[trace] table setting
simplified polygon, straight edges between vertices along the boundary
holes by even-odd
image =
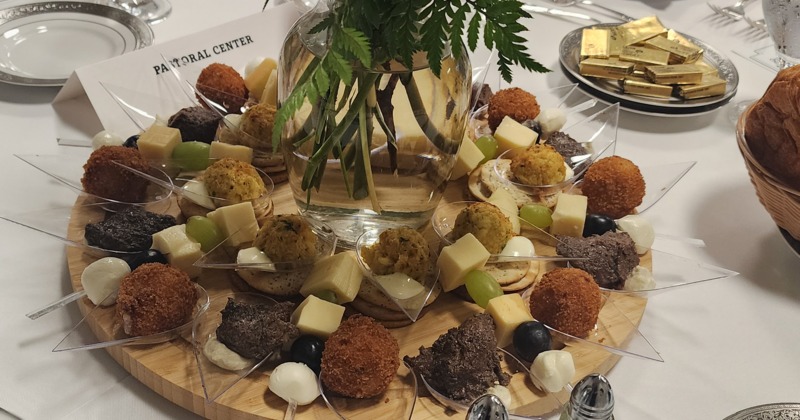
[[[331,21],[330,9],[348,1],[235,2],[224,6],[208,0],[52,2],[0,2],[0,101],[3,141],[0,258],[4,314],[0,418],[364,418],[465,418],[499,407],[513,418],[557,418],[563,411],[577,417],[581,392],[611,393],[614,419],[748,419],[763,415],[796,417],[800,342],[792,323],[800,314],[800,209],[791,147],[775,143],[776,136],[792,136],[792,112],[780,106],[790,93],[798,39],[792,39],[791,1],[677,0],[528,0],[485,16],[502,20],[520,11],[531,15],[485,35],[471,8],[451,14],[429,9],[434,19],[460,20],[464,41],[444,54],[412,55],[403,39],[364,37]],[[110,307],[82,276],[102,256],[127,263],[123,280],[156,262],[190,284],[186,316],[158,333],[128,331],[127,295]],[[477,365],[499,359],[496,397],[455,393],[434,373],[446,343],[488,327],[492,338],[473,357]],[[99,215],[122,215],[127,204],[174,217],[173,227],[152,230],[152,245],[131,252],[90,244],[89,227]],[[287,343],[245,357],[221,330],[238,302],[280,310]],[[586,269],[597,283],[597,311],[586,329],[577,329],[536,304],[547,285]],[[140,200],[112,197],[81,180],[85,162],[106,144],[124,145],[150,160],[110,165],[132,191],[142,181],[158,194]],[[597,271],[574,242],[610,234],[630,240],[634,263],[618,258],[611,267],[628,267],[620,280]],[[596,192],[602,168],[613,163],[636,171],[644,191],[632,205],[605,201]],[[573,139],[582,151],[569,156],[558,150],[560,178],[527,180],[517,170],[531,150],[546,156],[557,133]],[[366,332],[381,345],[368,364],[387,379],[378,392],[339,371],[362,363],[348,343]],[[172,126],[180,109],[205,109],[213,121],[209,140],[192,141]],[[262,187],[255,196],[221,191],[211,182],[212,171],[246,171]],[[391,246],[412,247],[416,259],[401,272],[387,271],[379,254]],[[244,98],[210,87],[212,63],[242,81]],[[513,101],[534,101],[536,113],[496,118],[491,108],[513,93]],[[208,348],[214,344],[248,359],[226,370]],[[489,213],[508,222],[464,235],[463,216],[483,224]],[[637,61],[630,50],[673,49],[654,62]],[[544,362],[568,369],[562,382],[543,376]],[[519,334],[547,335],[546,347],[529,354],[540,342],[518,344]],[[264,128],[255,117],[269,107],[273,119]],[[566,221],[583,205],[578,232]],[[621,181],[625,196],[638,189],[637,181]],[[422,32],[421,45],[436,45],[433,32]],[[661,67],[678,67],[687,73],[660,75]],[[650,273],[650,280],[633,280],[630,271]],[[305,256],[281,259],[297,246]],[[487,233],[507,235],[499,247]],[[614,44],[650,31],[654,32],[634,42]],[[488,88],[494,96],[469,95]],[[287,240],[279,228],[292,225]],[[369,41],[386,43],[370,51]]]

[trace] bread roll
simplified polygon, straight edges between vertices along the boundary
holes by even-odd
[[[745,130],[745,137],[753,157],[774,176],[796,190],[800,190],[800,65],[780,71],[768,88],[762,98],[755,103],[746,119]]]

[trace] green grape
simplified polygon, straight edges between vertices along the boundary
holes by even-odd
[[[491,159],[494,159],[496,155],[498,149],[498,145],[496,139],[490,135],[486,135],[479,138],[475,141],[475,145],[479,148],[485,157],[481,162],[481,164]]]
[[[487,307],[489,300],[495,297],[503,295],[503,292],[498,282],[489,274],[480,270],[473,270],[466,274],[465,279],[465,285],[468,293],[475,303],[483,308]]]
[[[333,303],[337,303],[337,297],[336,293],[332,290],[326,289],[322,290],[320,290],[313,293],[312,294],[317,297],[323,300]]]
[[[552,223],[552,211],[546,206],[534,204],[525,204],[520,209],[520,218],[534,226],[543,229],[548,228]]]
[[[215,223],[206,217],[202,216],[191,216],[186,223],[186,234],[201,244],[201,249],[203,252],[207,252],[211,250],[219,244],[225,239],[220,230]]]
[[[174,149],[172,155],[172,160],[176,162],[182,169],[190,171],[197,171],[206,169],[209,165],[210,144],[196,141],[188,141],[178,144]]]

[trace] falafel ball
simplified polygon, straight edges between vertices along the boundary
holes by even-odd
[[[203,69],[198,77],[196,84],[197,91],[213,102],[225,108],[228,113],[239,113],[250,95],[241,75],[234,69],[227,65],[219,63],[213,63]],[[207,106],[201,97],[197,95],[201,103],[205,106]]]
[[[392,381],[399,367],[399,344],[387,329],[372,318],[361,315],[354,315],[343,322],[326,341],[322,356],[320,377],[323,383],[333,391],[344,396],[354,398],[368,398],[378,396],[384,392]]]
[[[247,109],[241,118],[239,128],[245,135],[241,136],[239,144],[258,150],[272,151],[272,133],[274,125],[274,121],[277,110],[274,105],[260,103]]]
[[[627,159],[617,156],[611,156],[597,161],[589,167],[584,176],[581,190],[588,200],[587,212],[604,215],[617,219],[633,213],[636,207],[641,204],[645,194],[645,182],[639,169],[634,163]]]
[[[230,158],[223,158],[211,164],[200,177],[211,197],[227,200],[225,205],[236,204],[258,198],[267,193],[265,184],[257,170],[250,164]]]
[[[508,116],[518,122],[521,123],[527,120],[532,120],[536,118],[540,112],[540,106],[534,95],[520,88],[515,87],[513,88],[503,89],[494,94],[489,101],[487,113],[489,125],[493,133],[497,129],[504,117]]]
[[[120,146],[104,146],[92,152],[89,158],[83,167],[84,171],[81,183],[85,192],[103,198],[122,202],[133,203],[141,202],[145,199],[148,181],[132,172],[114,163],[118,162],[130,168],[147,173],[150,169],[149,164],[137,149]]]
[[[556,151],[556,149],[549,145],[536,144],[525,150],[514,155],[511,160],[511,171],[515,179],[519,182],[528,185],[551,185],[556,184],[564,180],[566,172],[565,162],[563,156]]]
[[[282,214],[266,218],[257,233],[253,245],[263,251],[272,261],[283,262],[309,260],[317,256],[317,238],[310,225],[303,217],[295,214]]]
[[[188,274],[167,264],[157,263],[147,263],[138,267],[121,279],[116,304],[116,311],[122,322],[124,332],[131,336],[141,336],[155,334],[167,331],[182,325],[190,320],[198,297],[197,289],[191,281]]]
[[[495,254],[500,253],[507,243],[514,235],[514,231],[511,222],[508,218],[499,208],[492,204],[483,202],[477,202],[471,204],[466,207],[457,215],[453,230],[454,238],[460,238],[468,233],[472,233],[490,253]]]
[[[422,279],[428,271],[430,263],[430,253],[427,241],[421,233],[414,229],[407,227],[386,229],[379,235],[378,242],[361,250],[361,256],[375,274],[384,275],[395,273],[403,273],[415,279]]]
[[[573,336],[582,338],[587,336],[594,328],[601,308],[602,300],[599,287],[590,274],[577,268],[558,268],[544,274],[542,278],[534,288],[531,294],[529,304],[532,316],[537,320],[560,331]]]

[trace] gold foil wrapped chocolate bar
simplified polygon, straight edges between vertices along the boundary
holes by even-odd
[[[644,47],[632,46],[625,46],[619,56],[620,60],[633,62],[633,63],[637,64],[637,70],[640,65],[642,69],[648,65],[666,65],[669,63],[670,53],[666,51],[653,49]]]
[[[581,58],[608,58],[610,55],[610,37],[609,30],[601,28],[588,28],[582,30],[581,49]]]
[[[679,96],[685,99],[695,99],[716,96],[724,94],[726,90],[726,81],[716,76],[707,75],[702,78],[700,83],[692,85],[678,86],[678,92]]]
[[[693,64],[682,64],[678,65],[650,66],[646,67],[645,72],[647,79],[654,83],[661,84],[683,85],[700,83],[703,76],[703,69]]]
[[[661,85],[652,83],[642,78],[629,77],[620,82],[624,93],[661,98],[668,98],[672,96],[673,92],[673,87],[669,85]]]
[[[619,26],[623,34],[624,45],[634,45],[656,36],[666,36],[668,31],[656,16],[650,16],[623,24]]]
[[[703,50],[699,48],[694,48],[680,44],[676,41],[661,37],[655,37],[648,40],[644,43],[645,46],[653,49],[663,51],[669,54],[668,64],[676,64],[693,63],[702,57]]]
[[[580,62],[580,71],[581,75],[618,80],[621,80],[632,74],[634,70],[634,63],[622,61],[616,58],[603,59],[599,58],[588,58]]]

